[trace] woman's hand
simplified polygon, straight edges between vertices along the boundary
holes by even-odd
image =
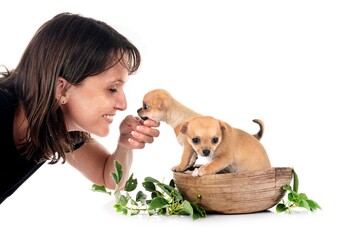
[[[160,133],[155,127],[159,127],[160,123],[149,119],[144,121],[138,117],[136,117],[129,115],[120,123],[120,130],[119,145],[127,149],[140,149],[144,148],[146,143],[152,143],[155,137],[158,137]]]

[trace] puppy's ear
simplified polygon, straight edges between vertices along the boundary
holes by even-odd
[[[188,122],[185,122],[180,128],[180,132],[184,134],[186,134],[186,133],[188,129]]]
[[[227,123],[220,120],[219,122],[220,128],[223,133],[230,127]]]
[[[156,97],[154,101],[153,100],[153,104],[157,106],[158,110],[162,111],[166,111],[169,107],[169,101],[168,101],[162,97]]]

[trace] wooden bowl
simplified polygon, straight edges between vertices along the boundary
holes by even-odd
[[[174,172],[173,177],[177,188],[189,202],[196,202],[206,210],[206,212],[213,213],[233,214],[246,213],[251,213],[264,211],[273,207],[283,198],[286,191],[281,188],[292,181],[292,168],[286,167],[274,167],[266,170],[238,173],[224,173],[209,175],[205,175],[201,177],[193,177],[190,170],[184,173]],[[198,194],[201,194],[201,200],[197,198]]]

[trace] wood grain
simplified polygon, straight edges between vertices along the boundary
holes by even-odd
[[[194,177],[188,172],[184,173],[174,172],[173,177],[177,188],[185,197],[189,202],[198,202],[207,212],[212,213],[234,214],[245,213],[250,213],[264,211],[274,206],[284,197],[285,191],[281,187],[290,183],[292,179],[292,168],[286,167],[274,167],[266,170],[238,173],[227,173],[207,175],[200,177]],[[199,200],[196,198],[199,193],[203,197]]]

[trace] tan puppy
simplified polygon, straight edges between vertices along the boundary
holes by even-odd
[[[145,94],[143,100],[143,106],[137,110],[138,115],[144,120],[149,119],[165,122],[173,128],[178,141],[182,146],[183,140],[179,138],[180,134],[179,128],[183,122],[193,117],[202,115],[190,109],[179,102],[172,97],[170,93],[163,89],[155,89]]]
[[[195,169],[192,176],[202,176],[208,174],[214,174],[221,171],[226,172],[237,172],[250,171],[270,168],[271,166],[268,156],[264,148],[258,139],[243,130],[231,127],[230,125],[222,121],[209,116],[199,116],[185,122],[180,129],[181,133],[186,135],[185,141],[183,145],[184,149],[180,164],[174,168],[177,171],[183,171],[189,167],[194,165],[196,159],[195,155],[209,158],[210,162],[205,165]]]

